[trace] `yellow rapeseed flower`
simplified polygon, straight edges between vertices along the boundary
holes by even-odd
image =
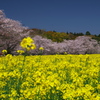
[[[7,53],[7,50],[2,50],[2,53],[5,54]]]
[[[44,48],[42,47],[40,47],[39,50],[44,50]]]
[[[28,51],[30,51],[32,49],[36,49],[36,45],[34,44],[34,40],[32,38],[28,37],[26,38],[25,38],[21,41],[20,46]]]
[[[67,52],[64,52],[65,55],[67,55]]]
[[[33,49],[36,49],[36,45],[34,43],[30,45],[32,46],[29,48]]]
[[[25,52],[22,50],[17,50],[17,53],[22,54]]]

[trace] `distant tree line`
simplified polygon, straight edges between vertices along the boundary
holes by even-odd
[[[30,29],[30,30],[34,30],[30,33],[31,34],[29,35],[34,37],[35,35],[39,35],[43,37],[45,37],[52,40],[54,42],[63,42],[63,40],[73,40],[77,38],[79,36],[87,36],[91,37],[91,38],[96,40],[99,41],[100,41],[100,34],[96,35],[92,35],[89,31],[85,31],[87,32],[84,34],[81,32],[78,33],[74,32],[75,33],[71,32],[56,32],[55,30],[51,31],[47,31],[40,29],[32,28],[34,29]]]

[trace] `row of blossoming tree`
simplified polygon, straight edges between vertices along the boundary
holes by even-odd
[[[30,45],[26,48],[30,50],[29,51],[27,50],[29,54],[41,54],[39,49],[40,47],[44,48],[42,54],[55,54],[59,53],[60,54],[64,54],[66,51],[69,54],[84,54],[89,53],[87,54],[96,53],[100,53],[100,43],[90,37],[85,36],[81,36],[77,37],[73,40],[68,40],[68,38],[72,38],[72,37],[71,33],[70,35],[64,33],[50,32],[44,32],[43,35],[44,37],[38,35],[38,36],[36,35],[34,30],[30,30],[26,27],[23,27],[21,23],[18,21],[13,20],[6,17],[2,10],[0,10],[0,51],[5,50],[7,50],[7,53],[10,54],[15,54],[13,55],[19,54],[17,53],[21,51],[15,52],[18,50],[22,50],[25,48],[21,48],[20,43],[24,38],[24,41],[27,37],[31,37],[33,42],[34,39],[34,44],[36,45],[36,49],[33,50],[31,49],[30,48]],[[32,31],[34,34],[34,36],[31,36]],[[33,46],[31,46],[31,48],[33,48]],[[39,32],[42,33],[42,31]]]

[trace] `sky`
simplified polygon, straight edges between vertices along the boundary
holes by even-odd
[[[54,30],[58,32],[74,32],[78,33],[81,32],[85,34],[87,30],[88,31],[92,34],[100,34],[100,0],[0,0],[0,10],[3,10],[6,15],[6,17],[11,19],[20,21],[23,25],[30,28],[34,28],[43,29],[47,31],[54,31]]]

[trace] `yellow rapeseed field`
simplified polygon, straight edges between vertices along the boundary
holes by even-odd
[[[9,54],[4,57],[0,57],[0,100],[100,100],[100,56],[99,54],[87,55],[73,55],[67,54],[69,55],[41,55],[35,56],[37,55],[31,56],[23,56],[21,55],[17,56],[13,56]]]

